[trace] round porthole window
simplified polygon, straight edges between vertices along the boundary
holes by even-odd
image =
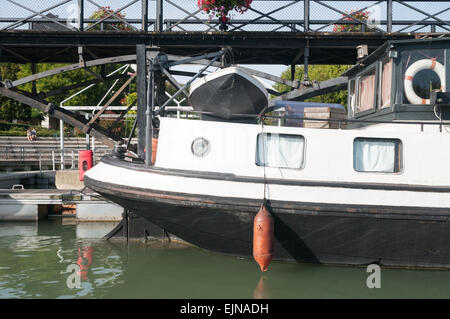
[[[208,140],[202,137],[196,139],[192,142],[191,149],[191,150],[194,155],[198,157],[202,157],[206,156],[209,151],[210,147],[210,144]]]

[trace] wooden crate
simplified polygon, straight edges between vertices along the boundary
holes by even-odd
[[[347,114],[345,109],[341,109],[329,107],[308,107],[304,109],[304,118],[325,119],[330,119],[343,120],[347,118]],[[307,128],[332,128],[330,129],[346,128],[346,123],[342,122],[332,121],[322,121],[308,120],[304,120],[304,127]]]

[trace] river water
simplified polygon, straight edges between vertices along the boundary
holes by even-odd
[[[315,298],[450,298],[450,271],[440,271],[381,269],[380,280],[381,288],[367,288],[366,281],[369,275],[365,268],[327,266],[281,262],[273,262],[268,272],[263,275],[254,261],[225,256],[182,244],[164,241],[126,242],[121,240],[107,241],[100,239],[115,225],[108,223],[73,224],[59,217],[38,223],[0,223],[0,298],[121,298],[208,299],[213,298],[226,299],[279,298],[292,299]],[[80,276],[79,287],[75,278],[77,271]]]

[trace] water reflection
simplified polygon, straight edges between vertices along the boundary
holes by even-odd
[[[93,251],[94,251],[93,247],[89,246],[85,247],[78,248],[78,256],[77,264],[80,268],[80,270],[78,274],[82,277],[80,278],[84,280],[88,279],[87,275],[90,265],[91,267],[93,256]]]
[[[268,299],[272,298],[270,296],[268,284],[266,283],[267,277],[264,275],[262,275],[254,291],[253,299]]]
[[[366,285],[367,273],[365,268],[324,266],[281,262],[272,262],[269,272],[262,275],[257,264],[252,260],[224,256],[174,242],[161,241],[147,242],[106,241],[89,237],[77,238],[77,224],[63,225],[60,219],[31,225],[17,224],[0,224],[0,298],[216,298],[380,298],[450,298],[450,291],[447,284],[450,280],[450,271],[425,271],[382,269],[381,280],[381,289],[368,289]],[[67,271],[70,265],[78,265],[81,277],[80,289],[70,289],[67,285],[68,278],[72,273]]]

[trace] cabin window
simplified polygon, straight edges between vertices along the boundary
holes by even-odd
[[[261,166],[298,169],[303,167],[304,163],[304,147],[305,141],[303,136],[299,135],[282,134],[272,133],[259,133],[257,139],[256,165]]]
[[[369,138],[357,138],[354,140],[353,151],[353,165],[355,170],[359,172],[376,172],[397,173],[401,171],[401,141],[397,139]]]
[[[391,94],[392,74],[392,59],[389,60],[382,63],[381,72],[382,72],[380,82],[380,95],[381,99],[379,101],[379,107],[382,108],[390,107],[391,105]]]
[[[374,108],[375,94],[376,71],[375,67],[360,77],[358,83],[358,96],[357,103],[355,111],[360,112],[372,109]]]

